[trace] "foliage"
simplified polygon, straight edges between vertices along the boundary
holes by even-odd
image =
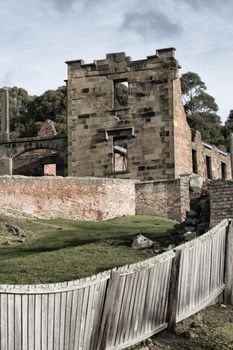
[[[8,87],[9,95],[10,120],[11,138],[23,137],[29,134],[33,133],[33,128],[35,128],[32,122],[28,116],[28,108],[29,104],[34,97],[28,95],[28,93],[25,89],[17,87],[9,88]]]
[[[18,87],[8,88],[9,92],[10,116],[10,122],[11,138],[13,139],[21,137],[27,137],[36,136],[40,128],[40,125],[47,119],[54,120],[58,134],[66,134],[66,86],[62,86],[55,90],[48,90],[40,96],[30,96],[26,90]]]
[[[115,95],[116,93],[115,107],[118,108],[123,107],[127,107],[128,103],[128,87],[123,83],[117,83],[115,86]]]
[[[55,90],[49,90],[44,93],[40,96],[36,97],[29,103],[28,110],[31,119],[35,122],[43,122],[47,119],[53,120],[56,124],[56,128],[59,134],[65,133],[66,127],[66,86],[62,86]]]
[[[205,91],[207,89],[205,83],[201,79],[199,75],[193,72],[187,72],[181,76],[181,85],[184,102],[184,107],[187,114],[187,119],[192,131],[192,135],[194,136],[196,130],[201,131],[202,139],[207,142],[217,146],[223,149],[225,148],[224,129],[221,124],[221,120],[220,116],[216,112],[218,111],[218,107],[216,103],[214,98]]]
[[[169,245],[170,239],[166,231],[174,227],[174,222],[165,218],[139,216],[133,217],[125,217],[102,222],[88,222],[65,220],[50,220],[46,221],[38,220],[16,221],[19,226],[29,233],[28,239],[23,243],[13,243],[9,246],[5,245],[0,245],[0,283],[19,284],[43,283],[56,282],[75,279],[95,274],[102,271],[110,269],[114,267],[132,263],[151,257],[151,253],[144,251],[138,251],[131,248],[131,242],[134,236],[140,233],[144,234],[149,238],[159,240]]]

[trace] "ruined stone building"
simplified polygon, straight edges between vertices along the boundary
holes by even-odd
[[[95,61],[90,64],[85,64],[83,60],[68,61],[68,77],[67,84],[68,106],[68,173],[72,176],[90,176],[127,178],[143,180],[162,179],[174,179],[185,173],[197,173],[205,178],[231,178],[231,164],[229,154],[223,152],[212,146],[202,142],[199,132],[192,143],[190,128],[187,121],[182,102],[179,74],[179,65],[175,57],[175,48],[156,50],[156,55],[149,56],[145,59],[134,61],[123,53],[117,53],[107,54],[105,59]],[[120,105],[117,99],[117,87],[123,83],[127,90],[127,100],[124,105]]]
[[[67,125],[68,133],[67,138],[58,136],[49,123],[43,126],[41,132],[37,137],[15,140],[9,140],[9,107],[8,94],[5,89],[0,89],[0,175],[8,174],[41,175],[51,174],[56,175],[110,177],[144,180],[177,179],[180,175],[194,172],[205,178],[221,178],[228,179],[232,178],[231,169],[231,159],[229,154],[203,142],[199,133],[192,142],[190,130],[183,107],[179,75],[179,64],[175,57],[175,48],[156,50],[156,55],[149,56],[145,59],[134,61],[123,53],[117,53],[107,54],[105,59],[95,61],[90,64],[85,64],[83,60],[68,61],[67,98],[68,102],[67,111]],[[119,99],[119,89],[124,97]]]

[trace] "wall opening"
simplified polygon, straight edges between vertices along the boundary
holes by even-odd
[[[128,106],[128,81],[126,80],[115,80],[114,83],[114,108],[123,108]]]
[[[196,150],[192,149],[192,169],[193,173],[198,174],[198,170],[197,159],[197,154]]]
[[[127,172],[128,170],[128,139],[126,138],[113,137],[113,172]]]
[[[225,180],[226,178],[226,174],[227,176],[226,171],[226,163],[222,162],[221,163],[221,178]]]
[[[212,165],[211,158],[210,156],[206,156],[206,160],[205,158],[206,164],[206,174],[208,179],[212,179]]]
[[[44,164],[44,176],[56,176],[56,171],[57,173],[56,167],[56,163],[52,163],[54,164]]]
[[[13,159],[13,175],[36,176],[53,175],[64,176],[66,175],[65,170],[66,172],[65,154],[52,149],[38,149],[36,150],[31,150],[20,154]]]

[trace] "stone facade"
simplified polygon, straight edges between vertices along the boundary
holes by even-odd
[[[209,195],[210,201],[210,226],[212,227],[218,223],[222,220],[228,218],[233,218],[233,182],[232,180],[224,181],[220,180],[210,181],[208,188]]]
[[[94,178],[46,177],[30,177],[13,176],[9,177],[0,177],[0,213],[8,215],[12,214],[15,216],[30,216],[42,218],[56,218],[88,220],[104,220],[126,215],[135,215],[135,181],[130,180]]]
[[[232,179],[231,160],[231,156],[227,153],[220,150],[216,147],[201,141],[201,133],[197,131],[195,137],[193,144],[192,142],[193,162],[193,172],[199,175],[205,179]]]
[[[157,50],[156,54],[140,61],[133,61],[123,53],[107,54],[106,59],[94,61],[90,64],[85,64],[83,60],[69,61],[68,66],[67,94],[68,98],[68,173],[72,176],[87,176],[122,177],[142,180],[163,179],[173,179],[185,172],[191,172],[192,168],[191,149],[191,134],[183,108],[178,70],[179,66],[174,54],[175,48]],[[127,106],[116,106],[116,86],[120,83],[128,84],[128,97]]]
[[[186,216],[186,212],[190,210],[189,183],[189,176],[183,176],[178,179],[163,181],[153,181],[136,183],[136,214],[141,215],[154,215],[158,216],[167,217],[171,219],[176,220],[180,222],[184,220]]]

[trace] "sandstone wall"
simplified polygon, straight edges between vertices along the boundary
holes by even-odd
[[[0,213],[4,214],[25,215],[43,218],[58,218],[88,220],[103,220],[126,215],[135,215],[135,181],[130,180],[94,178],[89,178],[29,177],[14,176],[10,177],[0,177]]]
[[[196,151],[197,167],[197,172],[202,178],[206,179],[208,178],[207,174],[206,157],[207,156],[211,159],[211,179],[215,180],[216,179],[223,179],[222,172],[221,164],[225,164],[225,168],[226,172],[225,177],[226,180],[232,179],[231,164],[231,158],[229,154],[220,150],[215,146],[209,145],[202,141],[200,132],[197,131],[195,137],[194,141],[192,144],[192,148]]]
[[[157,50],[155,55],[149,56],[145,59],[134,61],[123,53],[117,53],[107,54],[105,59],[96,61],[87,65],[83,60],[67,61],[68,67],[67,93],[68,109],[68,173],[72,176],[102,176],[107,177],[112,176],[143,180],[164,179],[172,179],[184,172],[191,172],[191,139],[190,132],[183,109],[179,84],[178,71],[179,65],[175,57],[175,48],[170,48],[161,50]],[[127,150],[128,162],[126,170],[119,172],[114,169],[114,138],[118,139],[127,138]],[[128,105],[120,108],[114,104],[115,96],[114,88],[117,82],[128,81]]]
[[[181,86],[179,76],[177,79],[173,81],[173,97],[174,119],[174,158],[175,174],[175,178],[182,174],[186,173],[192,173],[192,154],[191,150],[192,146],[191,137],[191,130],[188,124],[186,116],[183,105],[182,99]]]
[[[210,181],[208,188],[209,192],[210,204],[210,226],[212,227],[222,220],[228,218],[233,218],[233,180],[223,181],[220,180]]]
[[[181,222],[185,219],[186,213],[189,209],[190,202],[189,197],[189,177],[182,176],[178,179],[172,180],[153,181],[138,183],[136,183],[136,214],[141,215],[154,215],[166,217]]]

